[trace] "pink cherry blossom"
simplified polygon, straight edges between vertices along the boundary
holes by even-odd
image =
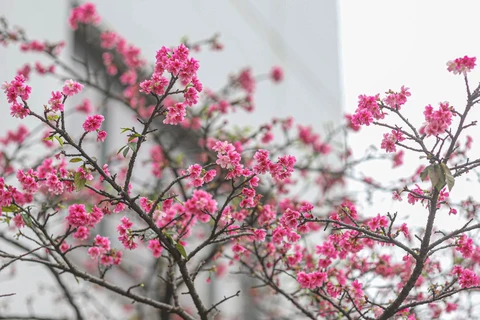
[[[86,132],[90,132],[94,131],[99,130],[101,126],[103,121],[104,121],[104,117],[101,115],[95,114],[97,115],[88,116],[82,126]],[[106,133],[105,136],[106,138]]]
[[[458,58],[452,61],[448,61],[447,64],[447,69],[448,71],[453,73],[454,74],[464,74],[471,71],[475,67],[476,63],[476,57],[471,57],[465,56],[462,58]]]
[[[77,94],[81,92],[83,88],[83,85],[75,81],[71,80],[66,80],[64,85],[62,89],[62,93],[65,95],[70,97]]]

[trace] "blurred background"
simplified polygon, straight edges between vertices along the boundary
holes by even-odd
[[[423,106],[448,100],[455,106],[461,106],[466,99],[462,78],[446,72],[446,62],[463,55],[478,56],[480,48],[476,32],[480,26],[478,17],[479,1],[389,1],[279,0],[153,1],[95,0],[97,9],[102,18],[101,28],[116,31],[141,49],[143,57],[154,62],[155,52],[162,46],[177,46],[185,36],[192,41],[202,40],[219,32],[224,49],[219,52],[204,50],[195,54],[201,65],[199,76],[205,86],[214,90],[221,88],[230,74],[248,66],[252,68],[254,74],[268,74],[272,66],[279,65],[285,70],[285,81],[277,85],[259,84],[255,93],[255,115],[237,112],[231,121],[236,124],[262,125],[272,117],[294,116],[297,123],[313,126],[320,133],[325,127],[341,123],[344,113],[354,113],[358,95],[383,93],[389,89],[398,90],[403,84],[411,89],[412,95],[405,109],[410,120],[417,126],[423,124]],[[67,40],[67,46],[61,58],[68,61],[81,46],[67,22],[72,3],[64,0],[35,1],[31,0],[0,0],[0,13],[13,25],[21,26],[31,39],[58,41]],[[19,265],[15,281],[2,278],[0,291],[22,289],[11,308],[21,310],[24,306],[22,299],[37,294],[39,274]],[[30,53],[22,54],[15,45],[0,49],[0,81],[11,79],[23,64],[32,60]],[[421,160],[407,157],[403,168],[391,170],[391,164],[365,164],[365,175],[376,174],[386,179],[395,179],[402,175],[411,175]],[[383,130],[369,127],[350,137],[348,143],[355,153],[362,154],[369,145],[373,144],[379,147]],[[33,91],[30,103],[43,104],[49,99],[50,92],[59,86],[58,79],[33,76],[30,81]],[[0,134],[17,127],[20,122],[10,117],[7,102],[3,98],[0,102]],[[46,295],[37,297],[34,309],[40,313],[52,310],[50,298]],[[406,205],[391,204],[388,196],[380,195],[376,202],[386,204],[382,209],[405,210],[414,215]],[[459,193],[477,192],[468,181],[458,181],[456,187]],[[106,126],[112,128],[123,116],[121,109]],[[212,300],[217,300],[215,288],[226,283],[213,283],[209,288]],[[364,203],[364,209],[377,213],[371,204]],[[445,217],[445,223],[456,223],[455,217]],[[473,83],[480,78],[475,71],[471,77]],[[474,109],[471,117],[479,117],[478,109]],[[244,308],[238,302],[232,308]]]

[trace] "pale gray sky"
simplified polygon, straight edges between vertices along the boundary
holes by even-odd
[[[389,89],[398,90],[403,84],[411,89],[412,96],[403,108],[412,123],[418,126],[424,122],[423,111],[426,105],[438,106],[438,102],[448,101],[458,109],[464,108],[466,93],[462,77],[446,72],[446,61],[465,55],[480,57],[480,44],[476,31],[480,29],[480,21],[478,17],[480,1],[382,1],[368,0],[364,1],[340,1],[340,32],[344,85],[345,109],[349,112],[354,112],[359,94],[382,94]],[[410,175],[419,164],[429,164],[424,160],[418,159],[418,155],[406,157],[405,168],[390,170],[389,164],[365,166],[366,171],[382,178],[398,178],[404,175]],[[417,206],[413,207],[405,202],[389,205],[389,196],[379,197],[375,207],[367,207],[373,215],[388,209],[418,218],[417,223],[423,223],[426,213]],[[358,153],[370,144],[380,145],[384,129],[368,127],[350,138],[351,145]],[[467,183],[466,177],[459,177],[452,194],[454,200],[464,199],[468,193],[477,195],[480,190],[478,183]],[[474,146],[471,154],[473,159],[480,158],[479,127],[468,128],[468,134],[474,138]],[[447,212],[440,216],[440,226],[452,226],[461,224],[459,216],[448,217]],[[480,66],[469,75],[471,86],[475,86],[480,79]],[[470,119],[480,118],[479,106],[472,109]]]

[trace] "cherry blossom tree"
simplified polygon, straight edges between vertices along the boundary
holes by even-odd
[[[1,270],[4,274],[21,262],[44,268],[53,276],[61,303],[70,307],[69,319],[107,318],[108,310],[92,310],[88,304],[98,294],[106,294],[139,319],[222,319],[222,303],[248,295],[264,319],[390,319],[475,318],[472,302],[479,287],[480,248],[474,242],[480,226],[476,213],[480,205],[470,197],[457,204],[449,199],[456,180],[473,175],[480,162],[469,157],[473,144],[469,131],[476,123],[469,113],[480,100],[480,86],[471,87],[467,75],[475,68],[476,58],[467,56],[447,62],[447,71],[464,78],[467,104],[457,108],[446,102],[424,107],[424,123],[416,125],[405,116],[410,90],[404,86],[381,95],[360,95],[355,113],[345,116],[345,123],[321,136],[310,127],[294,123],[293,118],[276,119],[254,130],[240,130],[224,124],[227,116],[237,111],[254,112],[256,82],[268,78],[275,84],[284,80],[281,67],[273,67],[268,77],[256,76],[247,68],[229,77],[223,89],[212,91],[196,76],[201,64],[194,57],[197,50],[222,51],[218,37],[161,48],[155,54],[154,65],[150,67],[138,48],[113,31],[98,27],[101,19],[93,4],[87,3],[73,9],[68,20],[70,27],[91,35],[91,46],[97,39],[102,52],[102,65],[94,69],[86,57],[68,63],[59,56],[67,43],[30,39],[26,32],[1,21],[0,42],[50,58],[51,65],[27,64],[2,85],[12,116],[21,122],[17,130],[7,132],[0,142]],[[350,182],[361,183],[365,192],[388,193],[396,203],[404,198],[422,218],[422,227],[413,226],[404,212],[391,213],[377,204],[377,214],[363,211],[358,196],[347,191]],[[402,166],[404,154],[418,155],[422,164],[409,176],[390,182],[363,175],[357,165],[374,160],[391,161],[393,167]],[[104,128],[105,117],[87,95],[94,91],[134,116],[129,127]],[[207,305],[204,293],[212,278],[229,279],[237,275],[252,279],[250,291],[244,293],[230,285],[224,298]],[[385,128],[385,134],[374,142],[381,149],[358,157],[351,152],[345,134],[364,134],[370,125]],[[40,106],[30,101],[36,90],[27,84],[30,76],[57,77],[59,85],[51,89],[51,98]],[[437,215],[457,215],[465,224],[455,229],[435,223]],[[123,142],[104,158],[97,156],[103,144],[115,135]],[[5,309],[0,319],[41,319],[34,315]],[[3,287],[0,300],[14,299],[16,294]],[[31,128],[22,124],[24,118],[34,118],[39,127]],[[79,292],[80,283],[95,288],[96,292]],[[72,116],[80,122],[75,129],[67,120]],[[41,143],[43,152],[34,149]]]

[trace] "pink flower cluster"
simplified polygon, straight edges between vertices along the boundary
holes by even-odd
[[[358,299],[363,297],[364,295],[363,288],[362,290],[363,284],[356,279],[356,280],[352,282],[352,287],[354,295],[354,297]]]
[[[357,120],[353,121],[354,118],[352,114],[345,114],[344,117],[346,121],[347,125],[347,127],[355,132],[357,132],[360,130],[361,126],[361,125],[358,124]]]
[[[334,244],[329,240],[330,241],[326,241],[321,245],[317,245],[315,251],[317,254],[321,254],[325,256],[325,258],[323,259],[319,259],[318,262],[318,266],[321,268],[325,268],[329,266],[332,262],[332,260],[337,258],[339,253],[340,252],[336,249]]]
[[[396,143],[405,140],[404,136],[403,138],[403,133],[398,130],[392,130],[392,132],[390,133],[386,133],[383,135],[383,139],[381,143],[381,149],[385,149],[387,153],[388,152],[396,152]]]
[[[254,92],[256,84],[256,81],[252,74],[252,72],[250,68],[245,68],[247,69],[242,70],[236,80],[239,84],[248,94],[252,94]]]
[[[35,62],[35,70],[38,74],[43,75],[45,75],[49,73],[55,73],[55,65],[53,64],[49,66],[43,66],[39,61]]]
[[[300,141],[301,141],[306,145],[310,145],[312,146],[314,151],[319,153],[322,154],[329,154],[332,150],[331,146],[327,143],[322,142],[320,139],[320,135],[316,133],[314,133],[312,127],[310,126],[306,126],[298,125],[298,133]]]
[[[373,96],[360,95],[359,98],[358,106],[355,112],[352,116],[351,120],[354,125],[358,126],[365,125],[369,126],[373,121],[375,119],[379,120],[384,118],[384,113],[382,112],[378,103],[379,99],[379,95]]]
[[[269,158],[269,151],[260,149],[255,153],[254,158],[256,160],[256,164],[253,168],[253,171],[258,174],[263,174],[270,171],[271,176],[276,180],[283,180],[290,177],[294,170],[294,166],[296,162],[296,158],[294,156],[290,155],[279,157],[277,162],[273,163]]]
[[[480,280],[476,273],[473,271],[469,269],[465,269],[461,266],[459,265],[455,265],[452,270],[452,274],[458,277],[458,281],[460,285],[461,288],[468,288],[480,285]]]
[[[245,208],[251,208],[255,207],[258,203],[258,202],[261,197],[261,195],[257,195],[255,189],[253,188],[243,188],[242,191],[242,196],[243,198],[241,202],[239,203],[240,207]],[[250,186],[254,187],[258,186],[258,177],[253,177],[250,181]]]
[[[140,85],[141,89],[140,92],[145,92],[143,93],[149,94],[151,93],[160,96],[164,94],[166,88],[169,83],[169,81],[166,77],[162,76],[162,73],[154,73],[150,79],[148,80],[143,81]]]
[[[95,5],[88,2],[75,8],[71,12],[69,18],[69,23],[72,29],[76,30],[79,23],[88,24],[98,24],[102,18],[97,14]]]
[[[160,146],[158,145],[154,145],[150,150],[150,154],[152,165],[152,173],[155,177],[160,178],[162,177],[162,172],[163,168],[167,163],[164,156],[163,152]]]
[[[62,93],[66,96],[70,96],[69,97],[77,94],[81,92],[83,88],[83,85],[75,81],[70,79],[71,80],[66,80],[62,89]]]
[[[449,72],[453,72],[455,74],[464,74],[471,71],[475,67],[476,63],[476,57],[471,57],[465,56],[462,58],[458,58],[452,61],[448,61],[447,64],[447,69]]]
[[[51,96],[51,97],[48,101],[49,106],[50,104],[50,108],[53,112],[57,112],[59,111],[63,112],[64,110],[64,106],[63,101],[64,97],[61,92],[57,91],[56,92],[52,91]]]
[[[145,60],[141,58],[141,52],[140,48],[128,43],[123,37],[116,33],[111,31],[105,31],[100,35],[101,43],[101,47],[105,49],[114,49],[119,53],[123,63],[130,68],[128,72],[132,76],[136,78],[137,75],[132,75],[132,73],[136,73],[135,69],[145,65]],[[105,65],[107,69],[107,73],[111,75],[116,75],[118,71],[117,67],[114,63],[113,59],[113,55],[109,52],[105,52],[102,57]],[[121,83],[125,84],[124,82]]]
[[[302,271],[297,274],[297,280],[301,287],[303,288],[314,289],[323,285],[323,283],[327,281],[327,274],[324,272],[320,272],[306,273]]]
[[[241,254],[247,251],[247,249],[238,243],[235,243],[232,247],[232,251],[237,255]]]
[[[107,237],[103,237],[99,235],[97,235],[94,240],[94,245],[88,249],[88,253],[92,259],[96,260],[100,258],[100,263],[106,266],[112,265],[116,265],[120,264],[123,256],[123,253],[114,249],[111,249],[110,245],[110,241]]]
[[[473,239],[468,237],[467,236],[463,234],[457,239],[456,244],[456,251],[462,252],[461,253],[464,258],[468,258],[472,256],[475,250],[474,247]]]
[[[185,205],[184,205],[186,213],[190,214],[196,217],[200,221],[205,223],[209,221],[211,217],[210,215],[214,215],[217,210],[217,202],[213,198],[211,194],[203,190],[195,190],[191,198],[185,202]]]
[[[134,236],[131,227],[132,229],[133,223],[125,216],[121,218],[121,224],[117,226],[117,230],[120,236],[118,238],[120,242],[122,242],[123,246],[127,249],[133,250],[133,249],[137,248],[138,244],[134,241]]]
[[[273,206],[268,204],[260,208],[259,212],[258,221],[259,225],[265,225],[270,223],[275,220],[276,216],[276,212]]]
[[[93,107],[92,104],[89,99],[85,98],[82,102],[82,103],[76,106],[75,109],[76,110],[80,112],[86,113],[87,114],[93,111]]]
[[[24,52],[31,51],[39,52],[43,52],[44,51],[46,47],[45,43],[42,42],[37,40],[33,40],[29,42],[23,42],[20,46],[20,50]]]
[[[400,92],[396,93],[391,90],[387,93],[387,97],[383,100],[385,104],[391,108],[396,110],[400,110],[402,106],[406,103],[407,99],[407,97],[411,96],[411,92],[410,94],[409,89],[402,85]]]
[[[89,230],[101,221],[103,217],[103,212],[97,207],[95,205],[90,213],[87,212],[84,204],[74,204],[69,207],[68,212],[66,219],[70,226],[78,228],[73,237],[78,239],[83,240],[87,239],[89,235]]]
[[[278,83],[282,81],[284,78],[284,72],[282,68],[278,66],[274,66],[271,70],[270,75],[270,77],[273,81],[274,82]]]
[[[86,132],[90,132],[97,131],[97,141],[103,142],[106,138],[107,136],[107,132],[103,130],[99,130],[104,120],[104,116],[96,114],[94,115],[88,116],[82,126],[85,131]]]
[[[143,81],[140,85],[140,92],[147,94],[164,95],[166,88],[172,83],[163,75],[165,71],[169,73],[174,77],[171,81],[175,81],[177,77],[186,88],[183,90],[184,102],[173,104],[167,108],[167,115],[163,123],[175,125],[180,124],[184,119],[186,115],[186,107],[191,106],[196,104],[198,100],[198,93],[202,91],[203,87],[199,81],[196,74],[199,68],[199,64],[197,60],[189,56],[189,49],[182,44],[176,48],[170,49],[163,47],[157,52],[156,56],[155,71],[150,79]]]
[[[152,239],[154,240],[150,240],[147,247],[152,251],[154,257],[156,258],[160,257],[163,250],[163,248],[160,243],[158,239]]]
[[[152,201],[145,197],[140,197],[140,202],[139,200],[140,205],[144,211],[145,213],[149,213],[153,207],[153,201]]]
[[[300,212],[290,209],[292,208],[287,208],[287,209],[284,213],[280,219],[280,224],[286,228],[294,229],[297,229],[299,221],[300,216],[301,216]]]
[[[213,150],[217,152],[217,158],[216,162],[220,167],[228,170],[229,172],[226,177],[226,179],[232,179],[241,176],[249,177],[252,173],[249,169],[245,168],[241,163],[241,157],[240,153],[236,150],[235,146],[227,141],[216,141],[211,148]]]
[[[17,213],[12,219],[15,224],[15,226],[19,229],[25,227],[25,222],[21,214],[19,213]]]
[[[416,195],[424,195],[424,191],[422,190],[418,184],[415,184],[416,188],[412,190],[415,193],[409,192],[408,196],[408,203],[412,204],[412,205],[416,203],[418,201],[422,199]]]
[[[212,170],[205,171],[199,164],[195,164],[193,165],[192,165],[188,168],[187,173],[189,174],[190,184],[194,186],[195,187],[201,187],[203,184],[211,182],[216,175],[216,170],[212,169]]]
[[[377,216],[368,221],[367,224],[369,226],[370,230],[375,231],[379,230],[381,228],[387,228],[389,223],[388,218],[385,216],[380,216],[380,214],[377,214]]]
[[[401,166],[403,163],[404,154],[405,154],[404,150],[400,150],[400,151],[396,153],[392,159],[393,163],[393,168],[395,168]]]
[[[101,47],[105,49],[112,49],[114,48],[116,44],[117,38],[118,37],[116,33],[111,31],[106,31],[102,33],[100,37],[101,41]]]
[[[0,205],[3,206],[7,206],[11,205],[14,191],[12,187],[5,185],[4,178],[2,177],[0,177]]]
[[[29,134],[30,133],[28,129],[25,125],[21,124],[22,125],[19,125],[16,131],[8,130],[7,132],[7,136],[4,138],[0,138],[0,143],[1,143],[6,146],[10,144],[11,143],[16,143],[21,144],[26,139]]]
[[[19,169],[16,176],[22,187],[25,192],[33,194],[33,193],[37,192],[39,186],[37,182],[37,176],[33,169],[29,169],[26,173]]]
[[[101,115],[95,114],[97,115],[88,116],[82,126],[85,131],[86,132],[90,132],[94,131],[99,130],[104,120],[104,117]]]
[[[181,103],[176,103],[171,106],[167,107],[167,111],[165,119],[164,119],[163,123],[173,125],[177,125],[182,123],[185,119],[187,113],[186,112],[186,108],[185,104]]]
[[[434,111],[432,105],[427,105],[425,108],[424,114],[426,122],[420,129],[419,132],[428,136],[437,135],[444,133],[449,127],[452,123],[452,118],[453,114],[450,106],[448,102],[440,103],[438,110]]]
[[[113,56],[112,54],[108,52],[104,52],[102,55],[102,57],[103,63],[106,69],[107,74],[111,75],[112,76],[116,75],[118,72],[117,66],[113,63]]]
[[[12,116],[22,119],[26,117],[30,112],[28,108],[17,101],[17,98],[19,98],[23,101],[27,101],[30,95],[31,91],[31,87],[26,84],[26,78],[22,75],[17,75],[10,83],[6,82],[3,83],[2,88],[7,97],[8,102],[11,103],[10,110]]]
[[[255,241],[257,241],[261,242],[265,241],[266,235],[267,234],[266,230],[262,229],[257,229],[255,230],[254,231],[254,237]]]

